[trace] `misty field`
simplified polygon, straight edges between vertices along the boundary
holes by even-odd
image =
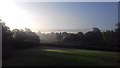
[[[119,65],[118,61],[119,57],[118,58],[119,54],[118,56],[119,53],[117,52],[113,52],[97,51],[88,50],[76,49],[61,48],[51,47],[38,47],[34,48],[21,50],[17,50],[12,53],[12,57],[9,59],[4,60],[3,62],[3,66],[82,66],[87,65],[87,66],[91,65],[94,66],[92,65],[99,66],[115,66]]]

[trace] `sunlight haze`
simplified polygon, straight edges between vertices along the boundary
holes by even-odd
[[[2,1],[0,5],[0,8],[2,8],[0,12],[1,17],[6,24],[7,25],[11,28],[10,29],[18,28],[19,29],[29,28],[33,31],[50,32],[55,30],[59,30],[64,31],[64,30],[73,31],[71,30],[76,31],[89,30],[93,28],[93,27],[97,27],[101,29],[101,30],[114,29],[115,27],[115,25],[118,21],[117,14],[118,16],[118,6],[117,2],[103,2],[105,3],[99,2],[72,2],[74,3],[66,2],[19,2],[15,3],[10,1],[11,2],[6,2]]]

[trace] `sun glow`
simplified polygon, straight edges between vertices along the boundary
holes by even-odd
[[[24,27],[29,28],[31,28],[29,29],[33,28],[34,24],[33,26],[34,22],[34,21],[31,14],[30,16],[30,13],[29,13],[25,10],[17,6],[15,2],[10,0],[11,1],[7,0],[8,1],[4,0],[0,0],[0,16],[2,19],[6,24],[6,25],[10,27],[10,29],[15,29],[13,28],[21,29],[26,28]]]

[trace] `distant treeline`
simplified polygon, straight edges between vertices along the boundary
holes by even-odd
[[[99,28],[95,27],[94,27],[92,31],[89,31],[84,34],[83,32],[79,32],[75,34],[76,33],[72,33],[62,32],[58,33],[52,32],[47,34],[41,33],[40,32],[36,34],[40,37],[41,43],[52,43],[61,44],[62,47],[63,43],[65,46],[65,44],[70,46],[71,45],[76,46],[80,45],[78,46],[82,46],[87,47],[85,46],[94,47],[111,48],[115,48],[115,49],[119,48],[119,40],[120,36],[119,38],[120,32],[119,34],[120,30],[120,23],[119,23],[115,26],[118,27],[114,30],[107,30],[102,32]]]
[[[40,42],[44,41],[42,40],[47,41],[54,42],[54,44],[59,44],[60,47],[65,47],[78,48],[95,49],[112,49],[110,50],[114,49],[119,50],[120,31],[120,23],[116,24],[117,28],[114,29],[116,30],[107,30],[103,32],[100,31],[102,30],[98,29],[100,28],[94,27],[92,31],[89,31],[84,34],[83,32],[79,32],[75,34],[73,33],[62,32],[58,33],[54,33],[54,32],[47,34],[36,33],[31,31],[31,30],[27,28],[23,29],[19,30],[21,29],[14,29],[11,31],[8,26],[6,26],[4,22],[3,23],[1,19],[0,20],[0,24],[2,27],[2,40],[3,56],[7,56],[5,55],[12,50],[16,49],[20,49],[29,48],[35,47],[40,45]]]
[[[84,34],[83,32],[79,32],[75,34],[76,33],[70,33],[64,32],[56,33],[52,32],[47,34],[41,33],[39,31],[38,36],[40,37],[41,41],[41,43],[52,43],[54,44],[52,45],[47,44],[49,45],[47,46],[54,46],[61,47],[76,48],[87,49],[102,50],[117,51],[118,51],[120,46],[119,45],[119,37],[120,23],[118,23],[117,26],[118,27],[114,30],[107,30],[103,32],[100,32],[102,31],[98,28],[96,27],[92,29],[94,30],[90,31],[89,31]],[[58,45],[53,45],[55,44],[56,44]]]

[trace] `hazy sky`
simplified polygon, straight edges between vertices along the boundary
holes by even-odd
[[[92,29],[93,27],[97,27],[101,29],[114,29],[115,27],[115,25],[118,21],[118,3],[116,2],[51,2],[53,3],[49,2],[45,3],[46,2],[26,2],[24,3],[18,3],[19,7],[21,7],[27,11],[27,12],[31,13],[32,17],[33,16],[35,20],[34,24],[35,22],[37,29],[35,30],[44,29],[48,30],[51,29],[61,29],[59,30],[67,29],[65,30],[70,29],[87,29],[91,28]]]
[[[103,30],[110,29],[114,29],[116,24],[118,23],[118,3],[116,2],[18,2],[15,7],[14,5],[12,6],[7,4],[3,5],[5,6],[9,6],[5,8],[7,9],[5,10],[4,11],[5,7],[1,10],[4,10],[0,12],[5,17],[4,15],[6,14],[6,22],[11,28],[17,28],[21,27],[22,28],[27,27],[33,30],[33,31],[37,31],[54,30],[81,30],[92,29],[93,27],[97,27]],[[5,11],[8,12],[9,13],[5,13]],[[11,6],[11,8],[9,7]],[[11,14],[10,12],[11,10]]]

